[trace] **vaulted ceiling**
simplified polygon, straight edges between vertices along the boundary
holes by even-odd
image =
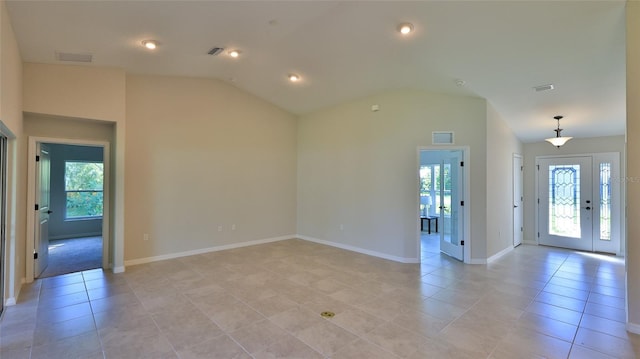
[[[129,73],[189,76],[221,79],[296,114],[303,114],[354,99],[397,89],[414,89],[485,98],[492,104],[523,142],[537,142],[554,135],[555,115],[565,115],[561,124],[566,136],[589,137],[625,134],[625,1],[211,1],[95,1],[6,1],[23,60],[27,62],[76,64],[57,60],[56,52],[92,55],[92,62],[84,65],[121,67]],[[414,31],[405,37],[397,31],[398,24],[413,23]],[[141,41],[150,39],[158,41],[159,45],[153,52],[141,46]],[[553,84],[554,90],[536,91],[534,86]],[[206,54],[215,46],[226,50],[216,56]],[[293,83],[286,78],[291,72],[300,75],[300,81]],[[232,48],[241,51],[237,59],[228,55]]]

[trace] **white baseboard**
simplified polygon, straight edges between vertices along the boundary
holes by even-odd
[[[534,240],[525,240],[524,239],[523,244],[530,245],[538,245],[538,242]]]
[[[301,235],[296,235],[296,239],[297,238],[316,243],[330,246],[351,251],[372,256],[381,258],[393,261],[403,263],[420,263],[420,258],[411,258],[394,256],[379,252],[369,250],[358,247],[343,244],[319,239],[307,236]]]
[[[473,258],[471,259],[469,264],[487,264],[487,260],[485,259],[473,259]]]
[[[141,264],[171,259],[188,256],[202,254],[212,252],[244,247],[274,242],[296,238],[295,235],[284,236],[264,239],[250,241],[225,245],[211,247],[187,251],[157,256],[129,260],[125,261],[125,267],[128,266]],[[124,272],[124,267],[114,267],[114,273],[121,273],[117,270]]]
[[[13,306],[17,304],[16,297],[8,297],[5,302],[5,306]]]
[[[117,274],[118,273],[124,273],[125,271],[125,266],[121,266],[117,267],[113,267],[113,273]]]
[[[628,331],[635,334],[640,334],[640,324],[636,324],[628,322],[627,321],[626,326],[627,331]]]
[[[508,247],[495,254],[487,259],[487,263],[490,263],[498,259],[508,253],[514,250],[514,246],[510,245]]]

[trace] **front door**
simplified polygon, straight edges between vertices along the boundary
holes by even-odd
[[[539,213],[539,244],[582,250],[615,253],[619,252],[620,234],[620,192],[619,183],[612,180],[619,176],[619,153],[606,153],[583,156],[544,158],[538,159]]]
[[[463,186],[463,173],[462,169],[463,159],[463,151],[450,151],[450,155],[446,156],[442,162],[440,174],[439,209],[439,221],[442,223],[440,233],[440,251],[459,260],[463,261],[463,211],[462,204],[463,194],[462,190]]]
[[[40,276],[46,268],[48,264],[49,228],[49,216],[51,213],[49,202],[50,196],[50,153],[48,147],[44,144],[37,143],[37,150],[38,155],[36,165],[37,174],[36,175],[37,180],[36,201],[37,205],[36,216],[36,220],[34,258],[34,273],[36,277]]]

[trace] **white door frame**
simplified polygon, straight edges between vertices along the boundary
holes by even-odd
[[[470,157],[470,146],[436,145],[438,146],[418,146],[417,151],[417,164],[416,169],[417,183],[415,197],[415,218],[414,222],[416,225],[416,242],[418,258],[420,261],[421,257],[420,248],[421,248],[420,237],[420,219],[419,214],[420,202],[419,173],[421,164],[420,161],[420,155],[422,151],[440,151],[455,150],[462,151],[464,164],[463,169],[463,195],[461,199],[465,204],[463,207],[463,239],[465,242],[463,250],[464,263],[471,264],[471,258],[472,239],[470,235]]]
[[[615,250],[615,254],[620,257],[623,253],[623,247],[626,243],[626,239],[624,233],[621,229],[624,224],[624,207],[625,200],[622,195],[624,192],[622,187],[623,183],[619,180],[623,170],[621,160],[622,153],[618,152],[598,152],[594,153],[569,154],[561,155],[548,155],[535,157],[535,198],[537,199],[539,195],[539,174],[537,169],[539,164],[539,159],[560,158],[582,157],[589,156],[595,161],[602,156],[616,156],[617,172],[612,173],[611,184],[618,184],[612,188],[613,196],[619,199],[618,205],[612,208],[612,217],[616,214],[617,220],[614,225],[612,222],[611,233],[612,236],[616,235],[618,238],[618,245]],[[536,203],[534,212],[535,218],[535,240],[536,244],[540,244],[538,233],[540,233],[539,203]]]
[[[34,265],[33,252],[35,241],[35,220],[34,211],[36,200],[36,143],[47,143],[101,147],[103,148],[104,183],[103,194],[103,207],[102,230],[103,245],[102,268],[109,268],[111,264],[109,260],[110,249],[112,245],[112,239],[110,235],[110,204],[110,146],[109,142],[103,141],[53,138],[29,136],[28,140],[27,183],[27,217],[26,240],[26,270],[25,279],[27,283],[31,283],[34,279]]]

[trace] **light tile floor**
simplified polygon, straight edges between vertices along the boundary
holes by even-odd
[[[624,263],[620,258],[538,246],[521,246],[489,265],[465,265],[437,253],[436,247],[424,246],[422,264],[402,264],[299,240],[279,242],[128,267],[126,273],[116,275],[95,270],[44,279],[24,286],[17,305],[7,308],[0,325],[0,355],[2,359],[25,358],[190,358],[385,358],[633,358],[640,355],[640,337],[625,332],[624,289]],[[334,311],[336,316],[326,320],[318,314],[323,311]]]

